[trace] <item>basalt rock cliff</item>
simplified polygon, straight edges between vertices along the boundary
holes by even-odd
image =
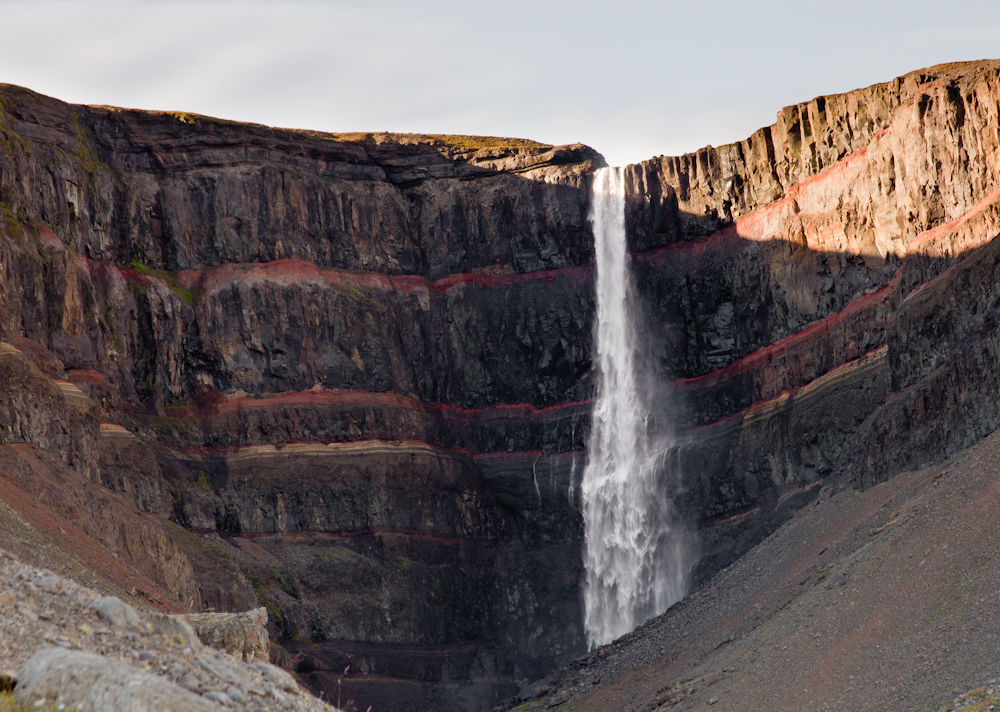
[[[475,137],[320,133],[274,129],[196,116],[66,104],[17,87],[0,84],[0,492],[11,531],[27,525],[76,572],[95,561],[93,575],[166,611],[269,607],[273,636],[308,685],[328,692],[339,685],[365,709],[486,709],[583,650],[579,494],[592,393],[593,263],[588,213],[590,176],[604,160],[590,148]],[[702,548],[696,583],[730,563],[816,494],[825,477],[863,487],[939,459],[988,435],[1000,422],[997,331],[1000,198],[1000,62],[933,67],[884,84],[785,108],[775,124],[736,144],[627,166],[627,228],[663,408],[653,426],[670,448],[684,510],[699,529]],[[37,545],[14,552],[44,558]]]

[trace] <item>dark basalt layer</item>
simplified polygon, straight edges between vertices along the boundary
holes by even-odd
[[[287,258],[305,259],[321,266],[396,274],[421,274],[433,279],[476,268],[501,268],[524,272],[586,262],[591,251],[586,215],[586,176],[602,158],[587,146],[545,146],[527,141],[378,134],[346,136],[283,130],[189,115],[70,105],[9,85],[2,85],[2,127],[8,150],[0,175],[7,210],[28,223],[38,221],[58,231],[65,241],[85,257],[127,264],[135,259],[157,269],[181,270],[228,263],[266,262]]]

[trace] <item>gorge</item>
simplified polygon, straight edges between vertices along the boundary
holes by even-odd
[[[638,352],[651,375],[634,386],[651,404],[640,435],[661,458],[651,496],[671,495],[675,516],[659,525],[698,538],[698,561],[676,558],[690,583],[641,606],[640,620],[754,559],[744,556],[798,513],[831,500],[820,491],[864,492],[906,471],[938,463],[983,440],[1000,424],[997,255],[1000,250],[1000,61],[934,66],[867,88],[792,105],[744,141],[606,171],[602,156],[586,145],[550,146],[519,139],[395,134],[334,134],[276,129],[187,114],[72,105],[9,84],[0,87],[0,546],[19,557],[161,611],[269,609],[273,654],[315,692],[339,691],[363,710],[489,710],[621,631],[592,634],[585,625],[584,517],[589,500],[587,443],[602,436],[595,255],[594,176],[620,176],[626,245],[647,331]]]

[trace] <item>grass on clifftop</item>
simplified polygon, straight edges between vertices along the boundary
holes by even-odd
[[[176,118],[183,123],[192,124],[211,124],[220,126],[237,127],[247,126],[262,127],[267,128],[263,125],[249,122],[241,122],[232,120],[228,120],[189,112],[174,112],[168,111],[163,113]]]
[[[494,148],[550,148],[551,144],[545,144],[527,139],[484,136],[380,132],[367,132],[331,133],[298,129],[297,132],[311,137],[339,141],[360,143],[384,141],[405,144],[418,144],[422,143],[439,144],[452,148],[471,150]]]
[[[552,145],[526,139],[484,136],[380,132],[355,132],[335,133],[304,129],[277,129],[291,132],[314,138],[354,143],[363,143],[384,141],[402,144],[440,144],[455,149],[476,150],[494,148],[548,148]],[[176,118],[183,123],[192,124],[208,124],[225,127],[248,127],[270,128],[260,124],[222,119],[189,112],[168,112],[161,113]]]

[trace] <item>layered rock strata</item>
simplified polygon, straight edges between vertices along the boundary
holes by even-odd
[[[0,163],[4,242],[0,284],[4,335],[35,345],[59,370],[37,384],[16,385],[30,397],[70,390],[91,408],[87,437],[61,442],[52,425],[28,408],[29,427],[13,419],[8,440],[34,442],[58,460],[118,493],[132,506],[188,528],[172,537],[199,588],[194,595],[177,595],[175,605],[241,609],[264,601],[279,639],[312,639],[322,660],[349,643],[373,644],[381,651],[367,668],[391,668],[395,648],[446,650],[462,673],[454,680],[434,664],[417,676],[434,688],[480,680],[472,705],[491,704],[521,675],[536,676],[580,646],[577,604],[579,517],[567,503],[546,527],[524,520],[489,487],[476,458],[494,451],[532,450],[541,438],[567,441],[572,452],[583,445],[587,408],[576,408],[579,431],[547,428],[546,407],[588,397],[590,242],[586,216],[587,174],[602,161],[591,149],[462,137],[330,136],[238,125],[197,117],[72,106],[9,86],[3,92],[4,159]],[[577,302],[552,305],[553,283]],[[86,453],[68,452],[70,443],[87,443]],[[513,338],[521,355],[508,358]]]
[[[405,700],[399,679],[424,681],[424,705],[488,708],[521,678],[534,678],[581,649],[579,485],[589,427],[593,277],[588,209],[589,176],[603,159],[584,146],[553,147],[513,140],[387,135],[332,135],[277,130],[193,116],[67,105],[12,86],[0,88],[0,323],[6,356],[19,363],[0,404],[3,443],[33,443],[59,468],[118,493],[121,503],[169,529],[177,554],[151,556],[151,566],[175,556],[197,589],[171,593],[179,605],[241,609],[267,604],[275,638],[302,655],[301,670],[320,688],[350,672],[359,699]],[[676,158],[657,158],[626,168],[628,232],[653,360],[660,372],[655,429],[681,482],[680,501],[702,532],[701,580],[723,567],[816,493],[820,479],[840,472],[865,485],[968,445],[997,427],[996,263],[1000,64],[986,62],[930,68],[882,85],[785,108],[776,123],[740,143]],[[105,541],[106,522],[94,515],[94,541]]]

